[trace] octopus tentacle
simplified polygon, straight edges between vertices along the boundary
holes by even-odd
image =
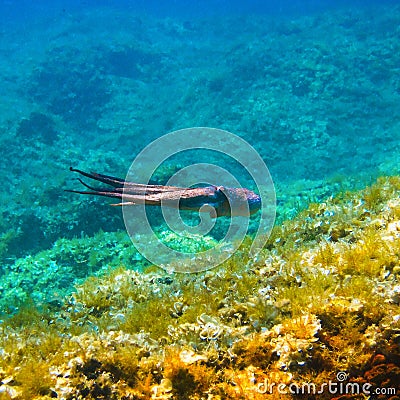
[[[95,195],[116,198],[124,201],[122,203],[112,204],[113,206],[143,204],[150,205],[161,205],[161,202],[165,200],[175,201],[180,198],[180,195],[190,189],[171,186],[151,185],[139,184],[131,182],[127,182],[119,178],[117,178],[92,172],[89,173],[72,167],[70,167],[70,171],[77,172],[82,175],[91,179],[105,183],[113,187],[112,188],[94,187],[84,182],[82,179],[78,178],[79,182],[91,191],[65,190],[68,192],[87,195]]]
[[[116,187],[123,187],[125,182],[123,179],[110,176],[96,173],[94,172],[89,173],[81,170],[70,167],[70,171],[75,172],[77,172],[82,175],[91,179],[93,179],[110,185]]]
[[[176,191],[180,191],[186,188],[173,186],[155,185],[141,184],[132,182],[128,182],[123,179],[101,174],[93,172],[89,173],[76,168],[70,167],[70,171],[77,172],[82,175],[91,179],[105,183],[112,186],[116,188],[124,189],[126,193],[136,194],[140,194],[147,193],[145,194],[155,193],[153,194],[159,193]],[[82,180],[79,179],[81,183],[88,187],[88,185],[84,184]]]

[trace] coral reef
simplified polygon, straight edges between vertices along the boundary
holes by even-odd
[[[220,399],[307,398],[330,399],[363,398],[345,390],[356,387],[398,396],[400,319],[399,312],[400,230],[400,177],[388,177],[357,193],[345,193],[320,204],[313,204],[294,219],[275,227],[266,248],[254,260],[247,255],[247,241],[227,262],[213,270],[197,274],[171,275],[150,265],[141,272],[115,267],[80,283],[73,294],[62,300],[57,308],[27,305],[0,324],[0,398],[9,399],[152,399]],[[342,383],[340,397],[327,390],[328,382],[332,385]],[[105,246],[104,255],[113,249]]]

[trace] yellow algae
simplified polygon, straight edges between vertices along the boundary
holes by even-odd
[[[275,385],[320,385],[334,379],[339,371],[344,371],[349,382],[366,382],[378,386],[381,374],[388,378],[386,384],[394,387],[399,372],[395,366],[399,356],[398,345],[400,290],[399,279],[400,257],[400,177],[379,178],[373,186],[357,193],[346,193],[320,204],[313,204],[296,217],[275,228],[265,249],[253,260],[247,254],[249,242],[244,243],[235,255],[218,268],[198,274],[170,275],[154,266],[141,273],[123,268],[110,269],[105,275],[90,278],[76,288],[76,293],[65,299],[59,310],[35,309],[31,304],[0,324],[0,398],[31,399],[49,399],[57,396],[66,399],[174,399],[178,400],[296,398],[296,394],[271,392]],[[326,391],[319,398],[333,397]]]

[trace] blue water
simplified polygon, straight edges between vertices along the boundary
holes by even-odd
[[[4,189],[1,194],[0,255],[5,286],[3,297],[17,293],[52,291],[49,283],[28,275],[15,282],[15,270],[31,271],[30,263],[34,258],[39,276],[45,271],[49,279],[62,267],[65,278],[61,286],[71,288],[76,276],[82,278],[110,263],[109,259],[88,265],[87,260],[73,257],[77,238],[93,240],[100,232],[125,232],[120,211],[106,206],[109,200],[81,198],[62,191],[80,185],[68,170],[69,166],[124,177],[135,156],[148,144],[168,132],[193,126],[206,126],[228,130],[242,137],[255,148],[268,166],[276,186],[278,222],[293,216],[311,201],[321,201],[343,190],[361,188],[381,175],[398,174],[400,81],[399,4],[395,1],[138,1],[0,1],[0,143],[2,151],[0,171]],[[154,177],[154,183],[165,183],[172,174],[193,162],[192,155],[166,161]],[[219,161],[227,170],[231,168],[228,161],[207,156],[206,161]],[[253,181],[244,177],[245,185],[253,189]],[[200,152],[195,162],[205,161]],[[137,268],[132,261],[128,268]],[[220,184],[216,175],[214,184]],[[232,172],[240,174],[233,166]]]
[[[354,0],[349,1],[345,0],[324,0],[293,1],[289,0],[276,1],[253,0],[249,1],[209,0],[199,1],[171,0],[166,1],[156,0],[143,0],[101,1],[95,0],[75,1],[68,1],[62,0],[33,2],[29,0],[14,1],[10,0],[1,0],[0,5],[0,20],[12,22],[46,16],[59,16],[65,13],[95,9],[99,7],[105,7],[109,9],[118,9],[128,12],[133,12],[154,17],[189,18],[207,17],[212,15],[217,16],[256,14],[260,15],[299,16],[309,15],[318,12],[331,11],[339,8],[346,9],[355,8],[359,9],[382,5],[393,6],[399,5],[397,0],[370,1]]]

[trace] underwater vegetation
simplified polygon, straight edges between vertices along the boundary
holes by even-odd
[[[27,302],[12,316],[2,320],[0,326],[0,399],[146,399],[208,400],[213,399],[280,399],[302,398],[297,394],[267,392],[268,385],[284,384],[286,388],[313,384],[317,388],[329,381],[335,381],[338,371],[346,372],[346,383],[370,384],[372,388],[398,388],[400,376],[400,177],[380,177],[375,184],[361,191],[343,193],[322,203],[313,203],[296,217],[275,227],[265,249],[253,259],[248,256],[250,237],[228,261],[213,270],[196,274],[169,274],[154,266],[144,266],[144,272],[130,270],[128,258],[78,284],[73,294],[60,299],[58,304],[44,303],[39,307]],[[309,399],[362,399],[362,395],[333,395],[326,391],[320,394],[310,393],[303,397]],[[88,250],[75,244],[73,258]],[[399,392],[390,394],[392,399],[398,399]],[[114,250],[109,246],[101,255]],[[390,397],[376,395],[377,400]]]

